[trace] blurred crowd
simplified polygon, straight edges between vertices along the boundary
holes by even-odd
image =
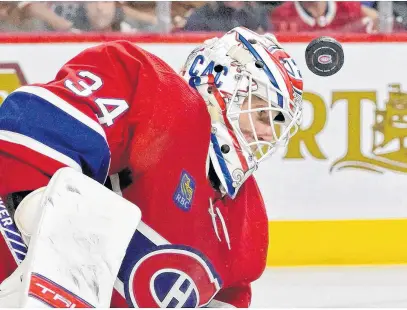
[[[149,1],[113,1],[91,2],[74,1],[42,2],[20,1],[16,2],[0,1],[0,32],[28,32],[51,31],[73,32],[77,33],[94,31],[101,32],[117,31],[122,32],[172,32],[193,31],[197,32],[226,31],[236,26],[243,26],[259,32],[271,31],[300,32],[328,31],[372,33],[377,32],[379,26],[378,1],[364,1],[360,2],[350,1],[260,1],[167,1],[163,2]],[[407,29],[407,1],[394,1],[392,5],[393,16],[387,17],[394,31],[403,31]]]

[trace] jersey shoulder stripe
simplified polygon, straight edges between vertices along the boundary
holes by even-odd
[[[75,166],[74,161],[79,166],[85,174],[102,183],[104,182],[108,173],[110,161],[110,150],[102,128],[93,120],[67,103],[59,106],[36,94],[23,91],[17,91],[10,94],[2,104],[0,116],[0,129],[3,134],[0,139],[8,139],[7,141],[23,145],[70,166]]]

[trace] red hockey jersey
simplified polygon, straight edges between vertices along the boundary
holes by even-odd
[[[50,177],[61,167],[70,166],[121,193],[141,209],[143,225],[130,244],[116,283],[112,301],[112,307],[174,307],[217,306],[226,303],[241,307],[249,306],[251,298],[250,283],[258,278],[265,268],[268,239],[267,218],[263,202],[254,178],[249,178],[235,200],[220,197],[210,184],[207,175],[207,163],[210,134],[210,118],[203,99],[165,63],[157,57],[126,41],[118,41],[89,48],[70,60],[58,73],[54,80],[46,84],[36,84],[22,87],[8,96],[0,109],[0,196],[5,197],[11,192],[31,190],[46,185]],[[16,266],[4,243],[0,242],[1,257],[0,280],[8,276]],[[23,250],[13,256],[23,260]]]
[[[290,1],[282,4],[274,9],[271,13],[270,17],[273,31],[304,32],[322,31],[326,30],[333,31],[367,32],[367,27],[362,21],[363,16],[360,2],[340,1],[331,1],[327,2],[327,8],[324,16],[316,19],[305,10],[298,1]]]

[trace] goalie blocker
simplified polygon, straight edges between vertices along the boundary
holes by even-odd
[[[14,216],[18,228],[23,236],[19,238],[17,229],[13,230],[13,223],[6,228],[2,225],[3,238],[7,241],[9,235],[13,235],[15,241],[7,242],[10,250],[18,264],[23,261],[11,276],[0,285],[0,307],[20,307],[27,308],[48,306],[60,308],[85,307],[110,307],[110,303],[114,284],[129,243],[141,219],[141,213],[138,207],[91,179],[69,168],[62,168],[55,174],[46,188],[42,188],[30,194],[21,202]],[[15,251],[13,244],[19,244],[24,247],[24,242],[29,245],[26,255]]]

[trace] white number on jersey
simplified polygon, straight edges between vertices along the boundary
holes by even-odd
[[[99,89],[103,84],[102,79],[99,77],[88,71],[80,71],[77,75],[83,78],[87,78],[93,81],[94,83],[90,85],[88,84],[83,80],[80,80],[76,83],[79,84],[80,88],[77,87],[73,81],[69,80],[69,79],[65,81],[65,86],[70,90],[76,94],[76,95],[84,97],[90,96],[93,92]]]
[[[101,98],[97,98],[93,100],[98,106],[101,112],[102,116],[98,116],[99,123],[109,126],[113,125],[114,119],[118,117],[128,109],[128,104],[125,100],[121,99]],[[76,83],[69,79],[65,81],[64,85],[71,91],[77,95],[83,97],[87,97],[91,95],[101,87],[103,86],[103,82],[101,78],[94,74],[88,71],[81,71],[76,74],[80,77],[89,79],[94,82],[90,85],[83,80],[80,80]]]
[[[98,99],[94,100],[99,107],[103,116],[102,117],[98,117],[100,124],[105,124],[109,126],[113,125],[114,119],[120,115],[128,109],[128,105],[126,101],[121,99],[96,98]]]

